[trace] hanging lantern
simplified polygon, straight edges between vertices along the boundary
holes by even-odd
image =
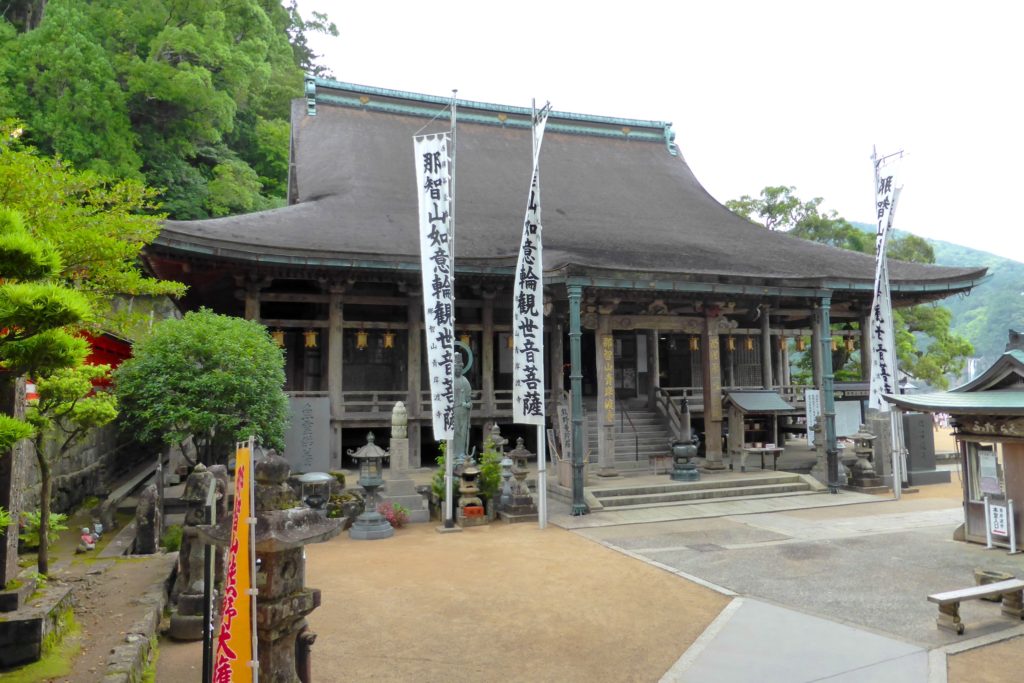
[[[845,342],[845,348],[847,352],[853,352],[855,348],[855,342],[853,337],[846,337]]]
[[[35,403],[39,401],[39,396],[36,385],[32,380],[26,380],[25,387],[25,401],[31,403]]]
[[[689,347],[690,351],[698,351],[700,347],[699,341],[699,337],[695,335],[691,335],[689,339]]]
[[[727,349],[731,352],[736,350],[735,338],[732,335],[728,336],[726,341]]]
[[[274,342],[279,348],[283,348],[285,345],[285,334],[283,330],[279,329],[274,329],[271,333],[271,337]]]
[[[391,331],[386,331],[383,336],[383,343],[384,349],[394,349],[395,334]]]
[[[506,345],[509,350],[513,350],[515,347],[515,340],[513,334],[509,334],[507,337]]]
[[[788,342],[787,337],[780,335],[778,338],[778,346],[780,351],[786,350]]]
[[[801,336],[796,339],[796,350],[801,352],[805,351],[806,347],[806,342],[805,338]]]
[[[745,351],[753,351],[754,347],[753,336],[745,336]]]
[[[368,333],[364,330],[358,330],[356,333],[356,349],[361,351],[366,349],[368,345]]]
[[[467,347],[471,347],[471,335],[467,332],[463,332],[459,339],[461,343]]]
[[[837,351],[838,347],[838,343],[836,338],[835,337],[831,337],[830,339],[831,343],[831,351]]]
[[[318,345],[318,334],[316,330],[308,329],[304,333],[304,344],[306,349],[315,349]]]

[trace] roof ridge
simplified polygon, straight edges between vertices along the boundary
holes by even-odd
[[[316,115],[316,104],[321,103],[432,118],[438,115],[437,105],[446,107],[452,102],[451,98],[357,84],[308,75],[305,80],[305,93],[308,115]],[[553,110],[549,113],[547,129],[555,132],[665,143],[669,153],[675,156],[678,152],[674,143],[675,137],[671,122],[603,116]],[[458,121],[513,128],[530,128],[533,111],[530,107],[504,105],[456,98]],[[356,96],[346,96],[322,91],[325,89],[351,93]],[[484,114],[472,112],[489,112]]]

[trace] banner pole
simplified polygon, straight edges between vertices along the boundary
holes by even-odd
[[[203,628],[203,646],[202,677],[203,683],[213,683],[213,587],[215,554],[211,543],[204,543],[204,581]],[[216,524],[216,481],[211,478],[206,497],[206,523],[212,526]]]
[[[449,175],[449,221],[448,225],[449,245],[451,257],[451,276],[452,308],[451,319],[453,332],[455,323],[455,249],[454,245],[455,223],[455,181],[457,140],[456,136],[457,126],[457,89],[453,89],[450,111],[451,116],[450,123],[452,145],[450,152]],[[455,452],[454,438],[446,441],[445,474],[445,519],[443,525],[447,530],[455,527],[454,521],[453,498],[454,494],[453,475]],[[452,387],[456,378],[452,375]]]
[[[258,589],[255,585],[256,569],[256,562],[255,537],[257,520],[255,506],[255,440],[253,436],[248,439],[250,485],[248,489],[249,516],[247,520],[249,539],[249,563],[251,582],[250,591],[250,605],[252,656],[251,665],[253,674],[252,679],[253,683],[257,683],[259,678],[258,642],[257,625],[257,601]]]

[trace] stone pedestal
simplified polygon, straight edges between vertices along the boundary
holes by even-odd
[[[429,509],[426,499],[416,491],[414,481],[408,476],[409,448],[409,439],[392,437],[390,447],[390,471],[383,488],[381,497],[382,501],[400,505],[409,510],[408,523],[424,523],[429,521]]]

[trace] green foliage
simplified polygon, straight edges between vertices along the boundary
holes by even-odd
[[[496,497],[501,485],[501,465],[502,455],[496,448],[489,434],[484,439],[484,449],[481,455],[479,467],[480,471],[479,483],[481,495],[491,501]]]
[[[128,323],[114,312],[113,303],[119,295],[178,295],[184,292],[181,284],[148,278],[141,272],[138,259],[139,251],[154,240],[160,229],[160,215],[145,215],[155,210],[155,193],[134,181],[111,181],[91,172],[76,170],[66,162],[43,157],[11,136],[15,123],[0,124],[0,210],[0,234],[12,237],[6,244],[14,250],[25,234],[39,245],[39,258],[47,262],[50,273],[43,279],[73,287],[96,311],[105,328],[117,331]],[[13,255],[3,261],[13,265]]]
[[[70,608],[57,619],[57,627],[48,633],[43,642],[43,657],[37,661],[4,673],[4,683],[36,683],[40,681],[47,681],[65,679],[72,671],[74,662],[82,645],[80,636],[81,630],[74,617],[74,611]]]
[[[175,218],[197,218],[262,208],[284,197],[287,176],[288,137],[280,132],[287,128],[291,98],[301,95],[303,70],[321,73],[305,37],[310,32],[338,33],[322,14],[305,21],[291,2],[286,8],[277,0],[150,0],[144,4],[123,0],[51,0],[35,19],[11,9],[19,33],[0,20],[0,116],[18,117],[28,124],[27,140],[44,152],[108,177],[146,181],[163,191],[164,207]]]
[[[206,465],[224,461],[234,442],[253,435],[269,447],[281,449],[288,416],[287,399],[282,388],[284,384],[283,353],[273,342],[264,327],[254,322],[216,314],[206,308],[176,320],[165,320],[154,327],[151,335],[135,345],[133,356],[115,372],[116,388],[126,420],[143,440],[160,440],[169,444],[180,444],[191,436]]]
[[[167,527],[164,532],[160,540],[160,546],[170,552],[174,552],[179,550],[181,545],[183,530],[182,525],[175,524]]]
[[[5,453],[11,449],[17,442],[34,436],[35,432],[34,428],[24,421],[5,415],[0,415],[0,453]]]
[[[952,319],[949,310],[933,304],[894,310],[894,328],[896,335],[896,349],[900,370],[937,388],[948,388],[950,376],[959,374],[973,349],[965,338],[951,331]],[[747,195],[724,203],[729,209],[752,220],[758,220],[770,229],[788,230],[791,235],[845,249],[870,254],[875,253],[874,234],[850,223],[834,212],[822,213],[819,208],[823,200],[818,197],[805,202],[795,196],[796,187],[765,187],[757,199]],[[914,235],[900,234],[889,238],[886,258],[930,264],[935,262],[934,251],[927,241]],[[833,353],[833,365],[836,379],[841,381],[860,379],[860,357],[840,349]],[[799,360],[797,379],[810,376],[810,353]]]
[[[26,548],[33,549],[40,547],[41,511],[21,512],[21,530],[19,538]],[[49,517],[47,539],[52,545],[59,537],[59,533],[68,529],[66,523],[67,515],[59,513],[51,513]],[[39,580],[41,575],[37,575],[37,581]]]
[[[12,521],[11,515],[7,510],[0,506],[0,537],[4,536],[6,532]]]
[[[79,365],[74,367],[60,369],[37,380],[38,401],[26,411],[26,420],[40,432],[56,427],[63,432],[58,449],[47,454],[52,458],[60,458],[88,430],[102,427],[117,417],[117,401],[114,395],[105,391],[93,391],[94,382],[107,378],[111,369],[105,365]],[[41,437],[37,437],[37,449],[46,449]]]

